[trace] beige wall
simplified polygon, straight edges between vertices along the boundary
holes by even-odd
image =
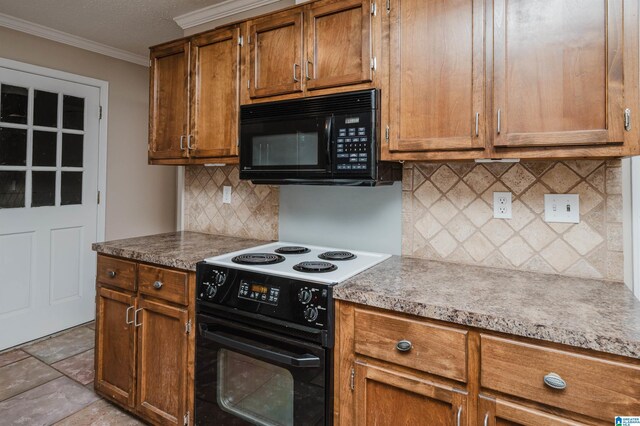
[[[106,239],[115,239],[175,230],[176,216],[176,175],[174,166],[147,166],[148,114],[148,68],[5,28],[0,28],[0,57],[72,73],[109,82],[108,141],[106,210]]]

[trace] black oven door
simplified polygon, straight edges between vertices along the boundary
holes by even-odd
[[[270,180],[324,178],[331,179],[331,128],[332,120],[331,116],[298,115],[290,117],[246,120],[242,122],[240,134],[240,175],[241,179],[262,180]]]
[[[326,349],[311,343],[303,342],[252,327],[248,327],[206,315],[198,315],[198,334],[196,338],[195,421],[197,425],[258,425],[265,426],[324,425],[326,416],[327,388]]]

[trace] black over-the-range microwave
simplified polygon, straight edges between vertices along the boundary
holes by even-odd
[[[379,161],[380,115],[379,101],[381,96],[378,89],[368,90],[242,106],[240,114],[240,178],[259,184],[303,184],[372,186],[391,183],[401,179],[401,164]]]

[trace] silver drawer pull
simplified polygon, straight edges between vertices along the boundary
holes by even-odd
[[[116,271],[110,270],[107,273],[108,277],[113,279],[114,278],[116,277]]]
[[[396,349],[401,352],[407,352],[411,350],[412,348],[412,344],[410,341],[406,340],[399,340],[396,345]]]
[[[557,374],[552,372],[546,375],[545,375],[543,380],[544,380],[545,385],[546,385],[554,389],[561,390],[565,389],[567,385],[566,382]]]
[[[160,281],[155,281],[153,284],[153,286],[154,288],[159,290],[160,289],[163,287],[163,283]]]
[[[126,316],[125,321],[127,325],[131,324],[135,321],[132,320],[129,320],[129,314],[130,310],[134,309],[134,306],[129,306],[126,310]]]
[[[134,311],[134,326],[136,327],[140,327],[142,324],[142,322],[139,323],[138,320],[138,313],[144,309],[142,308],[140,308]]]

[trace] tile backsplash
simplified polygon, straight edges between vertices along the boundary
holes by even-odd
[[[267,240],[278,240],[279,190],[278,186],[256,185],[239,179],[239,168],[235,166],[212,167],[198,166],[187,166],[185,172],[185,226],[185,230]],[[222,204],[222,192],[224,186],[230,186],[232,190],[231,204]]]
[[[622,189],[620,161],[577,160],[573,161],[526,161],[519,163],[405,163],[403,173],[403,224],[402,247],[403,255],[463,263],[584,277],[622,281],[623,276]],[[580,224],[544,223],[544,197],[545,193],[578,193],[580,201]],[[495,191],[511,191],[513,196],[513,219],[493,219],[492,198]]]

